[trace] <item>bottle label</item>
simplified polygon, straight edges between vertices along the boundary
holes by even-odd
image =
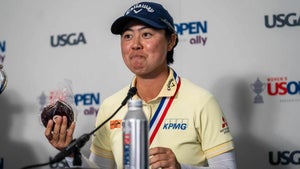
[[[123,154],[124,152],[123,156],[124,160],[123,159],[124,165],[123,163],[125,169],[126,168],[130,168],[130,151],[131,137],[130,133],[124,133],[123,138],[123,144],[124,148],[123,146],[124,151]]]

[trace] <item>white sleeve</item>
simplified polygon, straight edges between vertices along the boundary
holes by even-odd
[[[237,169],[235,159],[235,155],[234,151],[231,151],[224,153],[209,159],[208,160],[208,166],[206,167],[199,167],[183,164],[181,164],[181,169]],[[114,160],[112,159],[103,158],[95,155],[96,154],[91,153],[89,159],[82,155],[82,167],[97,168],[103,169],[108,168],[114,168],[116,169],[116,166]],[[74,158],[70,157],[66,157],[66,161],[67,161],[70,167],[73,167],[72,163]]]
[[[91,152],[89,159],[89,160],[93,162],[99,166],[100,168],[101,169],[103,168],[104,169],[110,168],[111,169],[115,168],[116,169],[115,161],[113,159],[105,158],[98,156],[92,153]]]
[[[98,169],[116,168],[116,166],[114,160],[112,159],[103,158],[95,155],[96,154],[91,153],[89,159],[83,155],[82,156],[82,163],[81,167],[89,168],[93,168]],[[65,158],[70,168],[74,167],[73,164],[73,157],[67,157]]]
[[[235,155],[234,151],[230,151],[216,156],[212,158],[208,159],[208,166],[206,167],[200,167],[192,166],[184,164],[181,164],[181,169],[237,169],[235,159]]]

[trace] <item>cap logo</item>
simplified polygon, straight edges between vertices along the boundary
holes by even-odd
[[[143,10],[144,9],[151,13],[155,12],[155,10],[150,6],[146,4],[136,4],[134,5],[126,11],[125,15],[127,15],[133,11],[134,11],[135,15],[136,14]]]
[[[140,10],[133,10],[135,14],[139,13],[142,9],[138,9]]]

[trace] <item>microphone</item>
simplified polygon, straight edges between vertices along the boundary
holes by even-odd
[[[127,101],[134,96],[137,92],[137,91],[136,87],[131,87],[128,92],[126,97],[123,101],[122,104],[123,106],[126,105]]]
[[[7,85],[7,77],[4,71],[2,70],[3,66],[4,65],[0,64],[0,94],[3,92]]]
[[[65,158],[67,156],[74,152],[76,153],[76,150],[78,150],[83,147],[88,140],[89,140],[90,136],[96,132],[98,130],[113,117],[114,117],[119,110],[125,105],[126,105],[127,101],[134,96],[137,92],[137,91],[136,87],[131,87],[128,92],[127,95],[122,102],[118,109],[107,119],[99,125],[99,126],[89,133],[84,134],[77,139],[74,139],[66,148],[66,149],[57,154],[50,162],[51,164],[54,163],[59,162]],[[81,163],[81,161],[78,162]],[[78,152],[79,154],[79,151]],[[75,158],[74,159],[75,161]]]

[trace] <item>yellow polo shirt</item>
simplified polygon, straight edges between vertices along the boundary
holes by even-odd
[[[233,149],[234,149],[232,138],[224,115],[221,109],[213,95],[184,78],[180,78],[181,84],[177,94],[162,123],[150,147],[167,147],[172,149],[180,163],[197,166],[202,166],[206,164],[206,159],[210,158]],[[91,147],[91,151],[98,156],[114,159],[119,169],[121,169],[123,157],[122,127],[121,123],[127,111],[127,104],[107,123],[101,129],[95,133]],[[159,95],[148,103],[143,101],[143,110],[149,122],[152,118],[162,98],[174,95],[177,85],[173,75],[174,71],[170,69],[169,77]],[[130,86],[128,86],[106,99],[102,103],[99,110],[96,122],[96,126],[100,125],[106,119],[119,107],[126,96]],[[135,83],[135,78],[131,85],[133,87]],[[139,98],[136,94],[133,99]]]

